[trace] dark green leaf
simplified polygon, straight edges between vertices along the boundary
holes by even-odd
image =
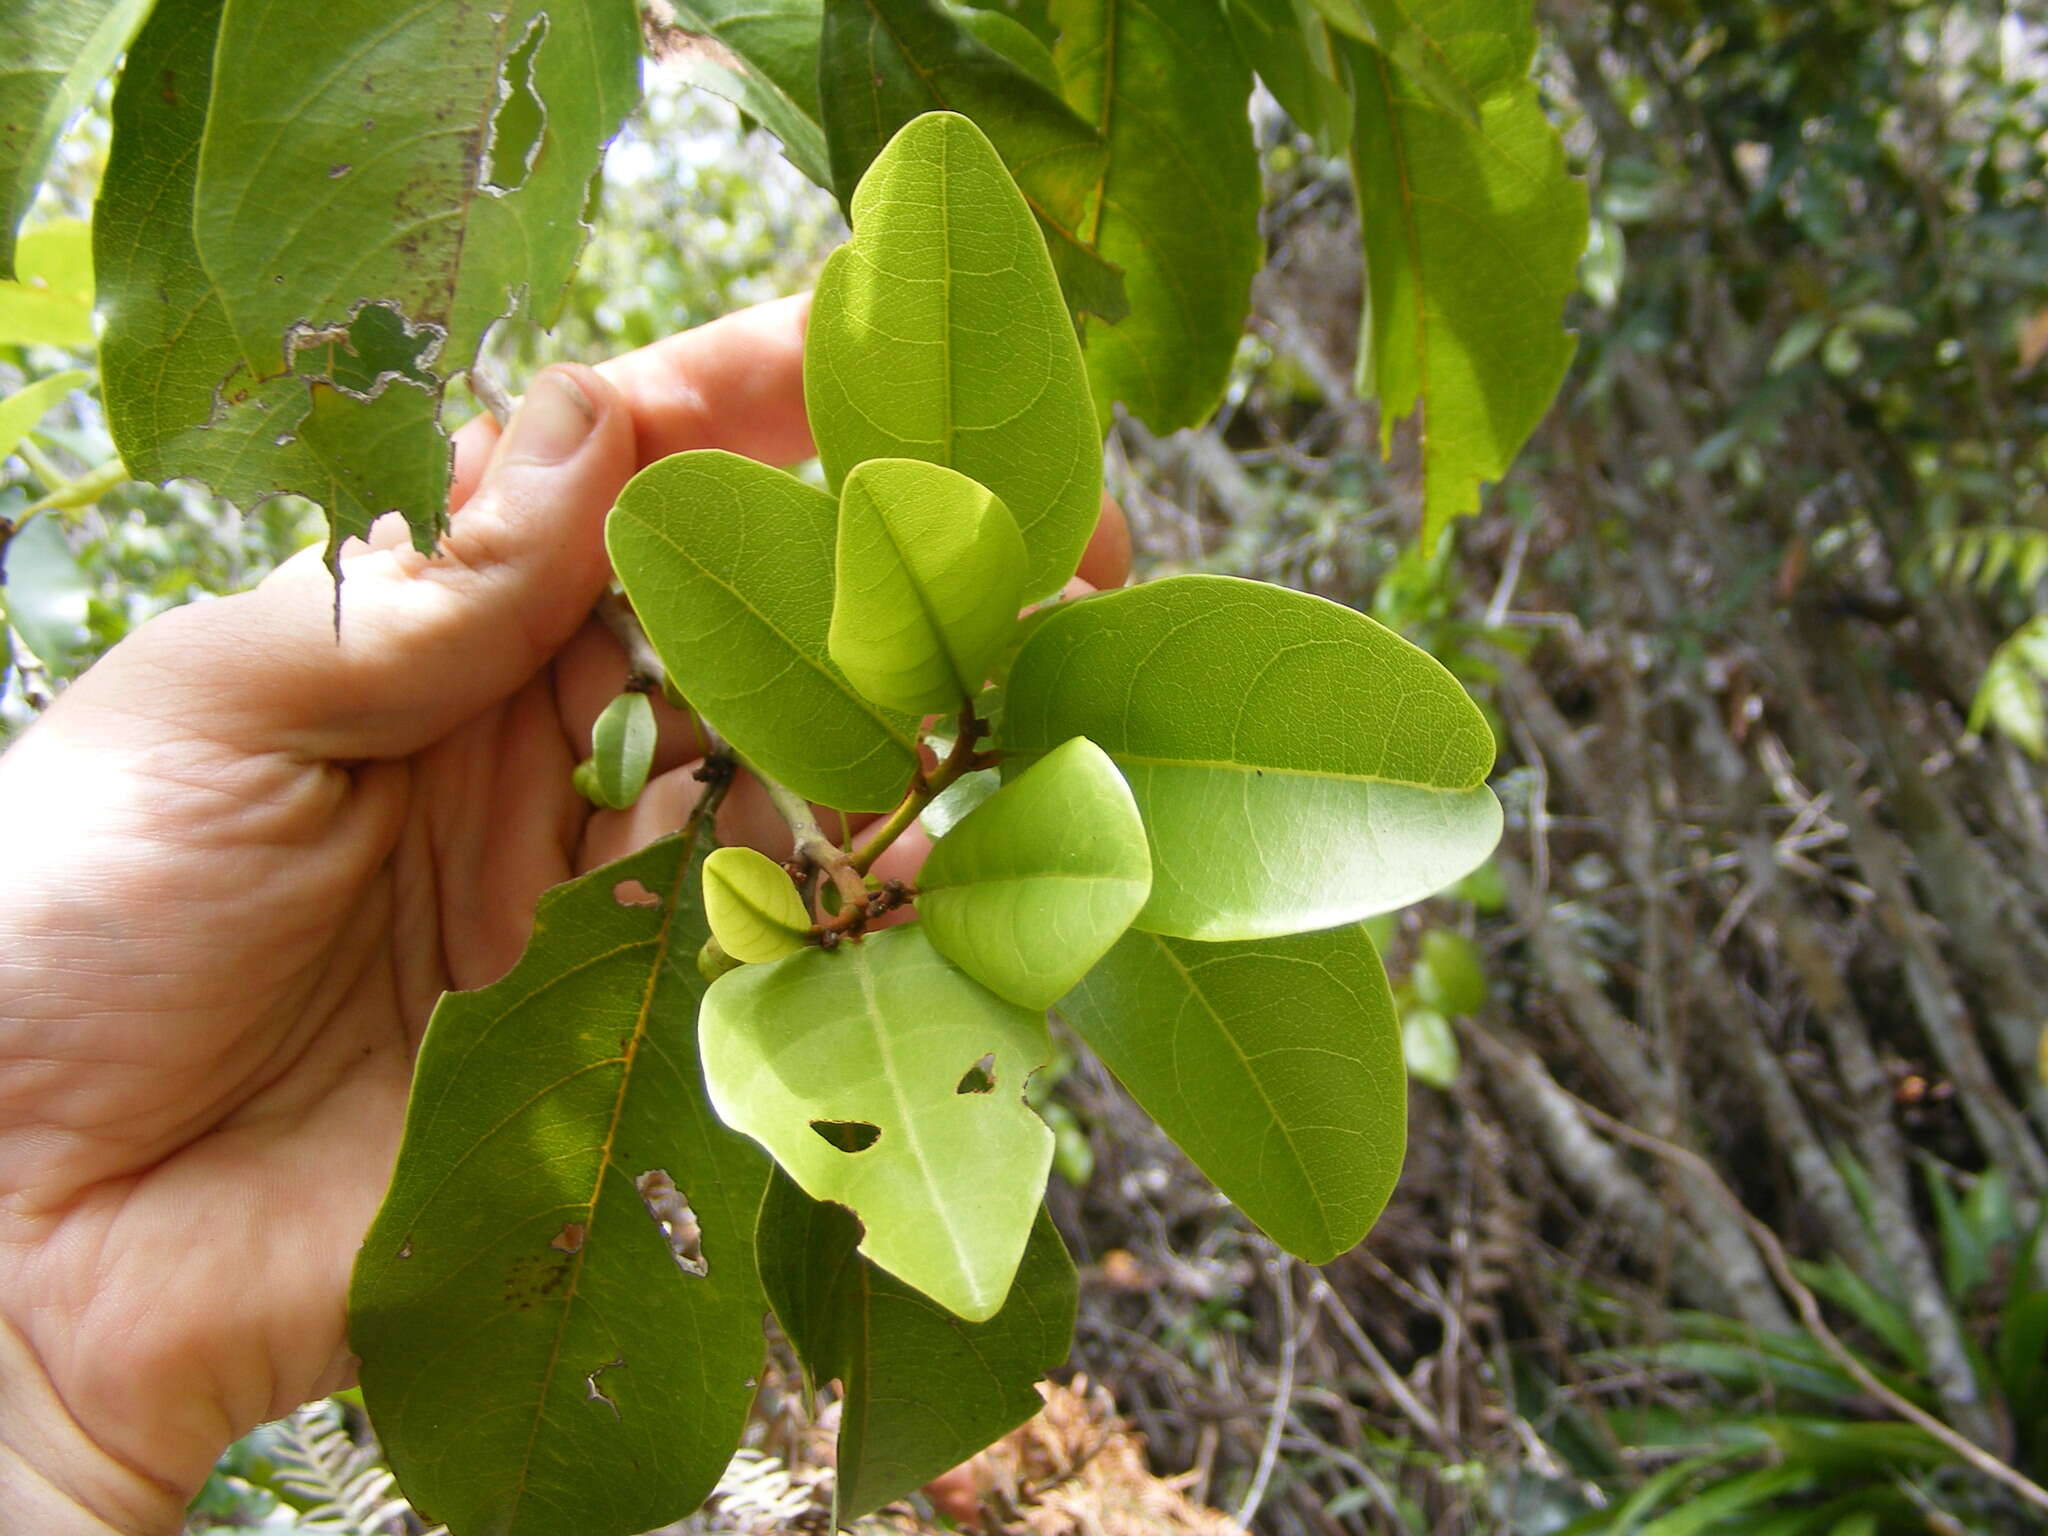
[[[404,1490],[417,1507],[459,1534],[626,1536],[680,1518],[707,1496],[737,1445],[762,1358],[760,1287],[752,1238],[770,1167],[756,1148],[713,1116],[697,1073],[696,1009],[704,988],[693,959],[706,934],[688,836],[669,839],[549,893],[520,964],[494,987],[444,998],[422,1044],[397,1174],[358,1260],[351,1300],[351,1345],[361,1357],[364,1397]],[[637,905],[634,881],[657,901]]]
[[[1132,932],[1058,1005],[1057,1009],[1155,1120],[1236,1205],[1283,1247],[1312,1263],[1326,1262],[1359,1241],[1375,1221],[1398,1177],[1405,1143],[1405,1090],[1401,1036],[1384,970],[1364,930],[1355,925],[1324,932],[1242,943],[1205,944]]]
[[[786,156],[805,175],[828,190],[833,186],[818,101],[818,57],[822,20],[822,0],[680,0],[674,7],[679,25],[716,45],[691,47],[681,54],[680,65],[684,79],[735,103],[782,142]]]
[[[1256,73],[1298,128],[1313,137],[1326,155],[1341,154],[1349,140],[1351,109],[1337,57],[1312,0],[1229,0],[1226,13],[1239,46]]]
[[[965,1323],[857,1254],[861,1226],[844,1207],[813,1200],[778,1170],[763,1208],[757,1236],[762,1279],[777,1317],[814,1385],[837,1377],[844,1387],[837,1455],[836,1524],[846,1524],[918,1488],[1035,1415],[1042,1405],[1033,1384],[1067,1359],[1076,1309],[1076,1273],[1050,1217],[1039,1211],[1007,1303],[986,1323]]]

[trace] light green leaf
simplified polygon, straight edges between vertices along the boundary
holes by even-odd
[[[1404,1063],[1410,1076],[1430,1087],[1446,1091],[1454,1084],[1460,1066],[1460,1055],[1455,1035],[1447,1018],[1434,1008],[1412,1008],[1402,1016],[1401,1033]]]
[[[768,963],[800,950],[811,923],[801,897],[783,867],[750,847],[723,847],[708,855],[703,868],[704,903],[712,935],[727,955],[747,963]]]
[[[833,184],[822,126],[817,83],[823,0],[678,0],[674,7],[678,24],[712,43],[683,51],[677,62],[683,79],[734,103],[782,141],[786,157],[806,176],[829,191]]]
[[[996,793],[1002,783],[997,769],[989,768],[963,774],[929,803],[919,815],[919,822],[934,843],[947,836],[966,816]]]
[[[944,960],[914,924],[828,950],[812,948],[768,966],[746,967],[718,979],[706,997],[702,1037],[703,1062],[713,1101],[726,1123],[758,1139],[808,1195],[848,1206],[865,1225],[862,1254],[962,1318],[984,1322],[1001,1309],[1028,1238],[1052,1156],[1053,1135],[1023,1101],[1024,1080],[1052,1054],[1043,1016],[999,999]],[[978,1092],[966,1080],[983,1064],[994,1086]]]
[[[934,947],[991,990],[1023,1006],[1045,1010],[1073,986],[1128,927],[1151,891],[1150,860],[1139,812],[1114,764],[1094,743],[1077,737],[1042,757],[938,842],[918,875],[918,911]]]
[[[1482,1011],[1488,998],[1483,962],[1475,945],[1461,934],[1448,929],[1430,929],[1422,935],[1413,976],[1416,992],[1430,1007],[1452,1016],[1469,1016]]]
[[[1323,1263],[1350,1248],[1371,1228],[1396,1182],[1403,1157],[1406,1107],[1400,1032],[1384,970],[1362,927],[1245,943],[1195,943],[1132,931],[1059,1005],[1059,1011],[1160,1126],[1243,1213],[1282,1246],[1311,1263]]]
[[[495,986],[442,999],[421,1048],[397,1174],[358,1259],[351,1299],[350,1346],[361,1356],[364,1398],[405,1493],[422,1512],[464,1534],[625,1536],[679,1519],[706,1497],[739,1441],[764,1352],[753,1233],[770,1166],[755,1147],[714,1119],[696,1069],[696,1011],[704,988],[692,958],[706,934],[688,833],[560,887],[542,899],[535,934],[517,967]]]
[[[1397,421],[1423,408],[1424,544],[1430,547],[1449,521],[1478,509],[1480,483],[1499,479],[1550,404],[1573,355],[1574,339],[1559,323],[1565,301],[1575,289],[1588,218],[1585,189],[1568,172],[1562,140],[1545,116],[1535,83],[1526,76],[1531,38],[1526,0],[1470,0],[1470,29],[1444,36],[1443,56],[1480,105],[1477,124],[1448,111],[1385,53],[1365,42],[1343,41],[1356,104],[1352,156],[1367,268],[1367,323],[1360,356],[1360,393],[1379,397],[1383,450]]]
[[[74,390],[90,386],[91,374],[84,370],[67,370],[34,381],[0,402],[0,461],[11,456],[40,420]]]
[[[916,459],[874,459],[856,465],[843,482],[838,520],[835,591],[829,637],[830,656],[866,697],[886,707],[920,714],[956,711],[979,691],[995,659],[1015,631],[1026,559],[1023,540],[1006,506],[988,490],[959,472]]]
[[[87,348],[93,345],[92,310],[94,292],[90,228],[83,220],[65,219],[38,226],[21,234],[14,256],[18,281],[0,281],[0,344],[35,345]]]
[[[1048,1215],[1039,1211],[1008,1299],[996,1316],[981,1324],[964,1322],[858,1255],[859,1223],[842,1207],[813,1200],[778,1170],[762,1209],[757,1242],[763,1282],[780,1323],[813,1386],[837,1377],[844,1385],[836,1458],[835,1529],[919,1488],[1035,1415],[1043,1405],[1033,1384],[1067,1361],[1078,1297],[1074,1267]]]
[[[443,526],[450,458],[437,429],[433,386],[411,361],[429,338],[409,335],[393,311],[372,305],[351,321],[346,342],[329,344],[323,353],[331,384],[291,375],[251,384],[219,297],[199,265],[191,234],[193,180],[207,108],[223,0],[159,0],[133,44],[113,103],[113,141],[92,228],[102,317],[101,386],[112,436],[132,474],[151,481],[190,475],[244,508],[278,493],[301,493],[327,508],[332,563],[344,538],[362,535],[384,511],[404,511],[417,548],[431,551]]]
[[[885,810],[899,802],[917,765],[917,719],[874,706],[853,687],[829,656],[836,508],[833,498],[779,471],[720,450],[675,455],[646,468],[626,486],[606,524],[612,562],[675,685],[748,761],[806,798],[845,810]]]
[[[628,809],[638,799],[652,765],[658,735],[650,699],[642,692],[626,692],[611,700],[593,726],[592,797],[600,806],[618,810]]]
[[[1078,601],[1049,614],[1032,629],[1011,670],[999,746],[1027,761],[1081,734],[1099,745],[1120,768],[1144,818],[1152,847],[1154,889],[1135,926],[1190,939],[1236,939],[1330,927],[1408,904],[1452,883],[1485,860],[1500,836],[1500,808],[1484,783],[1494,756],[1493,733],[1454,678],[1427,654],[1361,614],[1320,598],[1225,576],[1183,576]]]
[[[72,116],[86,106],[149,8],[149,0],[14,0],[0,29],[0,278],[16,277],[16,232],[40,182],[57,139]]]
[[[1240,48],[1258,76],[1300,130],[1312,136],[1326,155],[1341,155],[1351,132],[1351,107],[1338,62],[1312,0],[1228,0],[1227,17]]]
[[[915,119],[878,157],[853,200],[853,240],[832,255],[820,279],[806,343],[805,390],[811,428],[832,485],[868,458],[916,458],[955,469],[993,491],[1015,519],[1028,552],[1022,600],[1033,601],[1056,592],[1074,571],[1100,511],[1101,447],[1078,342],[1023,200],[981,131],[961,116],[933,114]]]
[[[1257,224],[1263,188],[1246,105],[1252,81],[1219,4],[1172,4],[1165,0],[1055,0],[1050,12],[1062,31],[1056,54],[1067,101],[1104,136],[1111,154],[1091,186],[1077,235],[1125,274],[1129,313],[1113,326],[1084,318],[1080,333],[1099,418],[1106,429],[1113,401],[1121,401],[1158,433],[1199,425],[1211,415],[1225,388],[1247,312],[1251,279],[1263,261],[1264,242]]]
[[[1004,11],[980,8],[970,3],[948,3],[942,0],[944,11],[960,28],[986,47],[1001,56],[1054,95],[1061,94],[1060,76],[1052,50],[1036,33]]]
[[[1103,140],[1037,77],[982,41],[934,0],[827,0],[819,61],[825,127],[836,192],[858,228],[854,188],[890,138],[922,112],[955,111],[975,120],[1007,165],[1042,232],[1068,309],[1114,322],[1126,311],[1122,274],[1077,236],[1091,186],[1107,160]]]

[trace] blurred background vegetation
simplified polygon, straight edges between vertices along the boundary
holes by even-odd
[[[1210,428],[1161,439],[1119,422],[1110,461],[1147,570],[1216,569],[1287,582],[1363,608],[1435,651],[1483,698],[1497,724],[1509,828],[1499,857],[1457,893],[1383,925],[1414,1076],[1410,1165],[1388,1216],[1364,1247],[1317,1272],[1284,1259],[1239,1221],[1083,1052],[1051,1094],[1063,1146],[1053,1204],[1085,1273],[1078,1356],[1195,1498],[1267,1533],[1990,1533],[2042,1530],[2048,1465],[2048,1084],[2048,697],[2048,19],[1986,0],[1548,0],[1544,86],[1593,191],[1594,234],[1574,315],[1580,355],[1556,410],[1481,518],[1423,558],[1412,460],[1380,461],[1374,417],[1351,396],[1361,286],[1348,177],[1263,104],[1269,258],[1226,406]],[[63,681],[152,611],[245,585],[316,534],[309,508],[285,500],[237,512],[192,488],[122,484],[95,403],[82,240],[105,129],[88,118],[23,250],[32,281],[0,290],[0,515],[29,521],[7,548],[8,674],[0,730],[18,730]],[[597,233],[558,328],[507,327],[492,348],[514,382],[552,358],[592,359],[803,284],[842,229],[831,206],[723,105],[654,77],[631,131],[611,153]],[[226,1462],[192,1528],[405,1529],[382,1490],[351,1513],[332,1497],[375,1465],[307,1472],[350,1428],[344,1407],[246,1443]]]

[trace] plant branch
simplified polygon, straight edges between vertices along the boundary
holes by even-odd
[[[621,644],[628,659],[628,674],[624,685],[626,690],[656,695],[663,694],[666,675],[662,661],[633,609],[623,594],[614,592],[601,597],[593,608],[593,614]]]
[[[785,786],[755,771],[773,806],[791,830],[794,856],[826,875],[841,895],[843,924],[820,923],[821,930],[838,931],[852,924],[851,914],[864,913],[868,895],[862,876],[853,866],[845,850],[822,830],[808,801]]]
[[[978,750],[978,744],[989,728],[976,716],[971,700],[961,711],[956,739],[946,759],[928,776],[920,770],[903,800],[850,857],[852,868],[863,876],[881,855],[911,825],[928,804],[967,772],[988,765],[989,757]]]

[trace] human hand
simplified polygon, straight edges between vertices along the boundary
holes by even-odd
[[[603,366],[543,372],[502,441],[487,421],[458,434],[452,530],[439,557],[423,559],[385,531],[344,556],[343,626],[333,633],[331,588],[316,555],[293,560],[253,592],[175,611],[145,626],[85,674],[0,761],[0,835],[13,876],[0,917],[0,1503],[45,1531],[167,1532],[230,1439],[350,1380],[344,1304],[352,1260],[391,1174],[418,1036],[442,990],[487,985],[518,959],[542,890],[678,826],[698,788],[688,769],[703,748],[687,716],[663,707],[657,775],[631,812],[593,814],[569,784],[594,719],[625,678],[623,653],[589,611],[609,581],[601,522],[620,485],[643,463],[686,448],[719,447],[778,463],[809,454],[800,385],[803,300],[761,306]],[[740,785],[721,812],[720,835],[781,852],[788,840],[759,790]],[[1128,547],[1112,518],[1082,568],[1097,585],[1121,581]]]

